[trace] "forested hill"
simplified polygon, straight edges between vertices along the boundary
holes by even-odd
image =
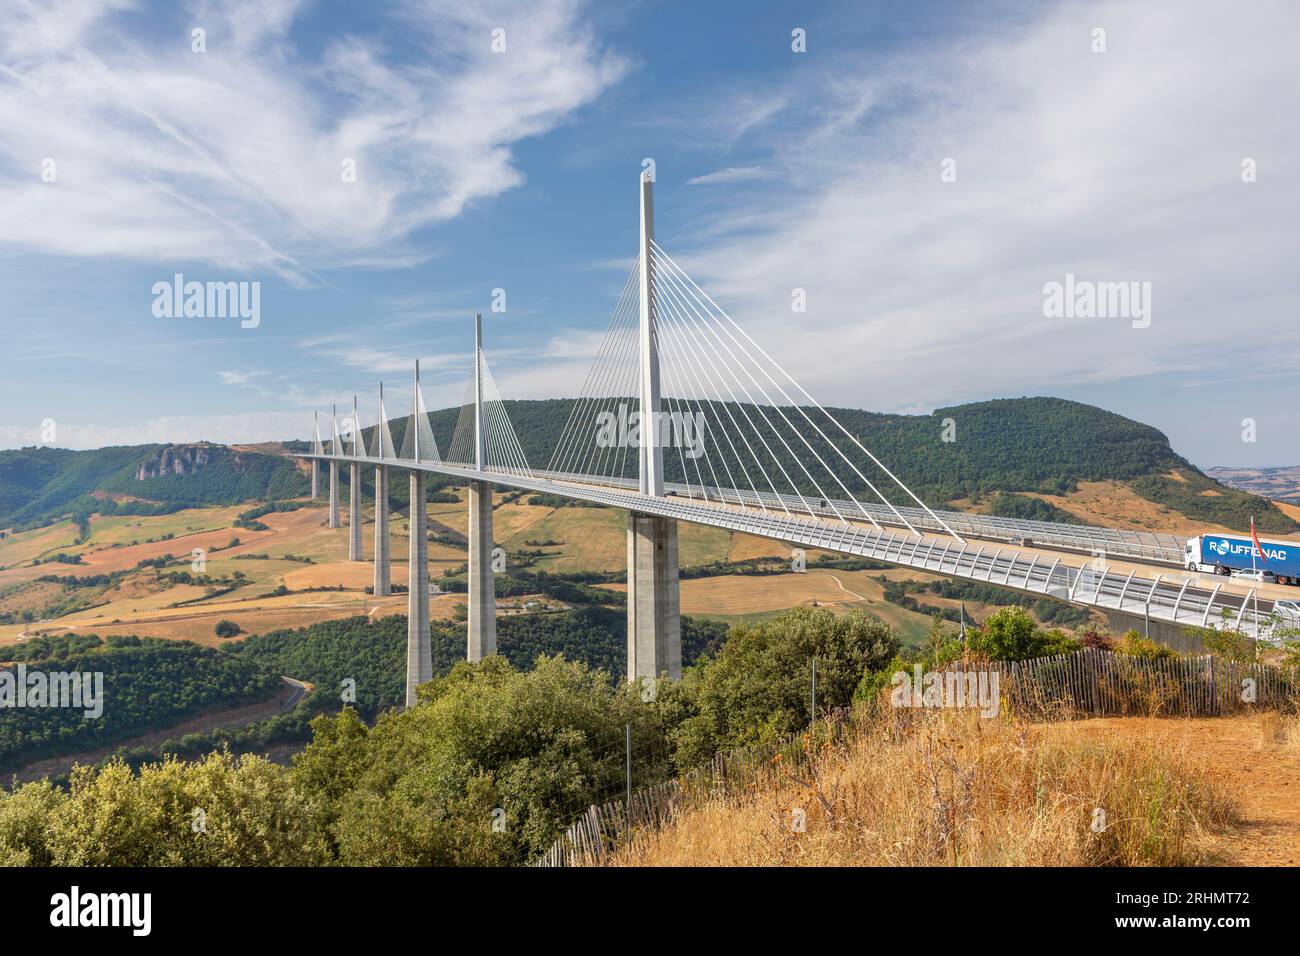
[[[1166,436],[1155,428],[1093,406],[1055,398],[1022,398],[996,400],[938,409],[930,415],[883,414],[855,409],[833,408],[829,411],[889,468],[926,499],[945,502],[975,493],[1005,490],[1056,493],[1072,490],[1078,480],[1128,480],[1166,474],[1175,469],[1200,475],[1198,469],[1173,451]],[[529,464],[545,468],[570,416],[572,399],[507,401],[505,405]],[[460,409],[452,408],[429,413],[439,449],[448,448]],[[844,438],[837,442],[868,477],[878,478],[878,470]],[[664,457],[669,480],[681,480],[681,460],[671,453]],[[401,447],[405,418],[389,422],[395,443]],[[709,444],[708,453],[717,462],[730,454]],[[738,422],[746,421],[740,405],[727,405]],[[791,458],[783,462],[793,476],[801,471]],[[747,404],[748,417],[761,425],[761,416]],[[792,421],[802,421],[800,414],[787,407],[785,413]],[[772,440],[773,449],[783,451],[780,441]],[[373,430],[366,429],[366,440],[369,447]],[[769,407],[767,417],[778,420]]]
[[[928,415],[883,414],[854,409],[829,409],[842,424],[925,501],[935,505],[994,491],[1063,494],[1075,489],[1079,481],[1117,480],[1125,483],[1139,495],[1198,520],[1244,529],[1253,513],[1261,529],[1279,533],[1295,532],[1300,526],[1265,499],[1227,487],[1210,478],[1177,453],[1160,430],[1091,405],[1056,398],[1038,397],[984,401],[938,409]],[[566,400],[506,401],[506,407],[528,461],[545,468],[569,418],[573,402]],[[429,414],[439,448],[448,448],[460,410],[454,407]],[[846,441],[838,442],[860,471],[884,489],[890,480]],[[1034,506],[1021,517],[1061,517],[1049,505],[1028,498],[1006,496],[994,504]],[[777,440],[769,441],[791,477],[802,479],[802,470]],[[665,473],[668,481],[682,480],[682,460],[671,453],[665,455]],[[725,459],[741,475],[736,459],[710,443],[708,451],[721,475]],[[854,493],[867,493],[861,480],[846,477],[851,468],[840,467],[841,477]],[[399,448],[406,421],[394,420],[390,426]],[[730,405],[736,421],[745,421],[740,406]],[[762,421],[752,406],[745,406],[751,420]],[[799,412],[784,410],[792,421],[800,420]],[[895,488],[894,499],[905,500],[905,495]],[[804,493],[816,493],[804,479]],[[822,450],[827,461],[837,457]]]
[[[1138,494],[1201,521],[1244,529],[1253,513],[1262,531],[1292,533],[1300,527],[1265,499],[1217,483],[1176,453],[1160,430],[1096,407],[1062,399],[1041,397],[997,400],[941,408],[928,415],[898,415],[839,408],[830,410],[845,427],[928,502],[935,505],[989,492],[1067,493],[1081,481],[1120,480]],[[0,450],[0,528],[38,523],[66,514],[84,514],[92,510],[143,511],[294,496],[307,493],[307,480],[291,460],[276,454],[204,444],[183,446],[136,446],[77,452],[55,449]],[[545,468],[573,410],[573,400],[509,401],[505,405],[527,458],[534,467]],[[447,408],[429,414],[439,448],[447,450],[461,409]],[[1045,503],[1024,497],[1000,496],[995,505],[1031,507],[1024,516],[1060,517]],[[884,488],[889,482],[862,453],[840,441],[860,471]],[[707,449],[719,475],[727,460],[739,476],[739,463],[711,443]],[[681,480],[683,459],[671,453],[665,456],[667,480]],[[762,419],[755,409],[729,406],[736,419]],[[395,442],[400,449],[407,420],[390,421]],[[849,481],[843,466],[840,474],[853,492],[867,494],[860,478]],[[788,473],[802,477],[800,466],[789,456],[782,462]],[[286,450],[306,450],[306,442],[285,442]],[[404,486],[399,482],[390,493],[401,499]],[[787,409],[789,419],[800,420],[800,413]],[[779,440],[769,443],[784,454]]]
[[[309,489],[307,480],[292,460],[281,455],[234,449],[208,442],[183,445],[149,445],[112,447],[83,451],[52,448],[34,448],[0,451],[0,528],[41,524],[58,517],[99,512],[150,514],[212,504],[231,504],[257,499],[280,499],[306,494]]]

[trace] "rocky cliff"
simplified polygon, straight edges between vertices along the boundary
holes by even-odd
[[[212,464],[231,455],[228,448],[208,443],[178,445],[176,444],[162,448],[139,465],[136,475],[137,481],[168,475],[190,475],[202,470]]]

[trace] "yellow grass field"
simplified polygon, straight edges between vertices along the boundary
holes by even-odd
[[[373,581],[371,564],[347,561],[346,529],[329,530],[325,508],[317,506],[260,517],[268,531],[232,527],[243,506],[186,510],[168,516],[94,518],[90,540],[74,546],[75,528],[69,523],[0,540],[0,611],[40,611],[68,594],[59,584],[23,584],[45,574],[82,576],[126,571],[121,584],[93,597],[95,605],[54,620],[0,626],[0,644],[70,628],[105,634],[131,633],[217,643],[213,630],[217,620],[232,619],[248,634],[359,613],[404,613],[404,596],[375,601],[363,591]],[[791,607],[816,603],[835,609],[861,608],[895,626],[909,644],[919,640],[929,626],[928,618],[885,602],[876,576],[917,577],[912,571],[844,572],[814,569],[807,574],[687,579],[682,586],[683,613],[731,622],[767,618]],[[535,569],[559,572],[579,570],[622,570],[626,561],[626,513],[608,509],[532,506],[525,496],[509,503],[497,494],[493,520],[497,543],[509,552],[545,550]],[[680,560],[684,566],[761,557],[790,558],[790,548],[775,541],[683,524],[679,531]],[[167,555],[187,559],[194,547],[207,550],[206,573],[217,579],[243,573],[247,582],[233,592],[206,599],[203,587],[167,584],[152,569],[134,570],[139,562]],[[390,515],[391,581],[407,584],[408,517],[404,514]],[[428,505],[431,532],[465,534],[468,506],[462,501]],[[461,546],[429,542],[431,579],[466,562],[467,553]],[[82,565],[30,565],[31,558],[57,550],[83,555]],[[364,509],[363,555],[373,555],[373,509]],[[431,611],[435,618],[449,617],[459,597],[437,598]],[[266,596],[281,584],[294,593],[277,597]],[[310,558],[315,563],[285,560],[285,554]],[[528,541],[558,541],[542,548]],[[171,607],[179,601],[197,601],[183,608]],[[343,591],[310,590],[343,587]]]
[[[29,564],[34,559],[60,552],[73,553],[76,549],[74,545],[77,534],[77,527],[71,521],[63,521],[50,526],[12,534],[0,541],[0,572],[13,569],[19,569],[20,565]]]
[[[882,620],[898,631],[904,644],[912,645],[920,641],[929,631],[931,618],[885,601],[883,585],[875,579],[881,575],[893,579],[923,579],[918,573],[902,569],[886,571],[851,571],[811,568],[807,572],[776,575],[730,575],[685,579],[680,584],[682,614],[734,623],[766,619],[792,607],[817,605],[834,611],[861,610]],[[987,608],[978,602],[966,602],[967,613],[983,616]],[[956,604],[927,594],[924,602],[939,605]],[[608,584],[601,587],[626,592],[625,584]]]
[[[1122,483],[1115,481],[1080,481],[1077,490],[1062,497],[1024,491],[1025,496],[1038,498],[1062,509],[1088,524],[1132,530],[1149,530],[1189,537],[1205,531],[1231,533],[1238,530],[1194,519],[1138,495]]]

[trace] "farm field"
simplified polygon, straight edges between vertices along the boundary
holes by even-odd
[[[124,581],[94,598],[94,605],[39,623],[0,625],[0,644],[21,640],[32,634],[70,630],[189,639],[209,646],[221,643],[214,633],[216,621],[233,620],[246,635],[355,615],[405,614],[405,595],[376,599],[363,591],[373,581],[371,564],[346,561],[346,533],[325,528],[325,510],[317,506],[260,517],[270,530],[254,532],[232,525],[241,508],[199,509],[167,516],[92,521],[90,539],[73,546],[74,527],[21,534],[0,543],[0,610],[20,611],[48,606],[65,592],[61,585],[34,581],[42,574],[82,576],[126,571]],[[895,626],[909,644],[920,639],[930,625],[927,617],[884,602],[882,585],[873,576],[918,577],[912,571],[849,572],[814,569],[805,575],[696,577],[682,582],[683,613],[731,623],[770,617],[787,608],[814,602],[834,609],[861,608]],[[625,514],[604,509],[543,507],[504,501],[499,494],[494,518],[497,541],[507,552],[544,550],[534,569],[550,571],[621,570],[626,560]],[[682,526],[682,565],[789,556],[789,548],[772,541],[715,529]],[[207,573],[220,579],[241,572],[246,582],[230,593],[207,599],[202,586],[158,584],[151,570],[131,571],[141,562],[171,554],[182,559],[195,547],[208,548]],[[429,505],[430,532],[463,535],[467,520],[464,501]],[[392,581],[405,586],[408,542],[405,515],[391,516]],[[464,564],[466,552],[458,546],[429,542],[431,577]],[[53,553],[82,554],[82,564],[22,566],[22,556]],[[465,596],[448,594],[430,602],[434,620],[450,619]],[[373,554],[373,526],[364,530],[363,554]],[[312,563],[284,559],[283,554],[312,559]],[[282,584],[291,594],[268,594]],[[557,542],[540,547],[527,542]]]
[[[0,624],[0,644],[22,641],[33,634],[71,630],[168,637],[215,645],[215,622],[232,619],[246,635],[359,614],[405,613],[405,595],[377,599],[363,591],[373,581],[371,563],[347,561],[347,532],[327,528],[324,502],[305,502],[299,510],[269,513],[257,519],[266,530],[235,527],[235,521],[250,505],[193,509],[162,516],[93,516],[86,540],[77,542],[78,529],[69,521],[0,538],[0,612],[11,615],[15,623]],[[735,574],[682,580],[682,613],[731,623],[764,619],[791,607],[816,604],[839,611],[857,607],[895,626],[908,645],[921,640],[931,624],[928,617],[887,602],[879,578],[933,580],[932,576],[906,570],[848,571],[810,567],[808,573],[760,576]],[[494,522],[497,542],[508,554],[531,553],[533,572],[622,571],[626,561],[626,513],[608,509],[530,505],[527,496],[505,491],[495,497]],[[1077,492],[1052,502],[1088,520],[1127,526],[1176,524],[1170,513],[1111,482],[1084,483]],[[759,558],[789,558],[789,546],[746,535],[685,524],[678,531],[682,567]],[[462,493],[459,500],[428,505],[430,534],[444,539],[429,542],[431,579],[464,565],[467,509]],[[406,584],[407,516],[392,513],[389,528],[393,583]],[[210,596],[208,585],[170,581],[167,573],[187,570],[194,549],[204,550],[208,578],[231,583]],[[112,586],[80,589],[37,579],[46,575],[85,577],[116,574]],[[431,602],[433,619],[452,618],[465,596],[443,595]],[[373,555],[373,508],[364,509],[363,556]],[[925,593],[918,598],[923,604],[954,609],[960,602]],[[967,600],[966,612],[982,617],[989,608]],[[77,564],[50,561],[55,554],[81,558]],[[140,565],[169,558],[165,570]],[[1123,561],[1111,561],[1112,570],[1130,569]]]
[[[321,502],[297,510],[266,514],[258,519],[268,530],[234,527],[235,518],[252,505],[184,510],[171,515],[92,517],[88,539],[77,543],[77,528],[69,522],[0,539],[0,612],[37,615],[34,621],[0,625],[0,644],[21,641],[34,634],[68,631],[167,637],[216,645],[215,622],[231,619],[247,635],[355,615],[405,613],[405,595],[377,599],[363,592],[372,582],[372,564],[347,561],[346,531],[329,529]],[[542,551],[533,571],[622,571],[626,561],[626,514],[608,509],[536,506],[508,493],[497,495],[493,521],[498,544],[508,552]],[[896,620],[909,635],[929,624],[926,618],[883,603],[878,582],[864,580],[854,588],[866,598],[848,594],[822,573],[768,578],[727,576],[684,582],[685,612],[727,620],[770,616],[787,607],[819,601],[833,607],[866,601],[881,606],[872,612]],[[787,558],[790,548],[769,540],[684,524],[679,533],[683,566],[766,557]],[[464,538],[468,510],[462,500],[428,505],[430,534],[449,536],[453,543],[428,542],[431,580],[464,564],[468,553],[453,542]],[[194,548],[206,552],[205,573],[215,580],[241,580],[232,591],[209,597],[204,585],[167,582],[164,572],[189,569]],[[407,584],[408,527],[406,514],[390,515],[391,578],[394,584]],[[117,584],[84,592],[61,584],[35,580],[45,575],[84,577],[118,574]],[[465,595],[446,594],[430,602],[433,620],[452,618]],[[363,556],[373,556],[373,507],[364,512]],[[139,564],[171,556],[174,563],[159,571]],[[47,561],[54,554],[80,556],[79,564]],[[52,617],[40,612],[58,606],[65,612]]]
[[[1132,530],[1143,530],[1189,536],[1204,532],[1234,532],[1229,528],[1210,522],[1194,520],[1172,509],[1142,497],[1120,482],[1114,481],[1079,481],[1077,490],[1060,497],[1028,492],[1023,494],[1055,505],[1088,524]]]
[[[846,571],[837,569],[809,568],[806,573],[777,575],[725,575],[681,580],[681,613],[727,623],[749,623],[773,617],[787,609],[799,606],[819,606],[835,611],[860,610],[879,618],[898,631],[904,645],[914,646],[925,637],[931,625],[930,617],[885,601],[881,576],[891,580],[931,580],[935,577],[899,568],[883,571]],[[922,603],[955,608],[960,602],[925,593]],[[991,608],[980,602],[966,601],[966,613],[982,617]],[[612,590],[626,591],[625,584],[601,585]]]

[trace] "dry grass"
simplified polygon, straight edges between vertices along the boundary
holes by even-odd
[[[1189,536],[1203,532],[1228,532],[1232,530],[1220,525],[1198,521],[1168,507],[1141,497],[1124,483],[1117,481],[1080,481],[1076,490],[1063,496],[1055,496],[1032,492],[1021,492],[1027,496],[1036,497],[1062,508],[1086,523],[1112,527],[1165,532]],[[1172,471],[1166,477],[1185,483],[1187,479],[1180,473]]]
[[[1274,710],[1266,710],[1259,713],[1256,717],[1259,735],[1258,749],[1266,751],[1280,750],[1293,755],[1300,755],[1300,713],[1285,713]]]
[[[843,747],[825,749],[807,766],[789,773],[777,765],[767,784],[682,809],[666,829],[645,834],[611,858],[615,865],[1006,866],[1123,865],[1188,865],[1214,862],[1212,838],[1237,820],[1236,805],[1227,792],[1204,779],[1186,755],[1157,741],[1101,740],[1088,733],[1087,722],[1047,725],[1005,719],[983,720],[970,711],[889,712],[860,724]],[[796,833],[792,823],[795,809],[806,814],[806,831]],[[1105,813],[1105,827],[1095,831],[1098,809]]]

